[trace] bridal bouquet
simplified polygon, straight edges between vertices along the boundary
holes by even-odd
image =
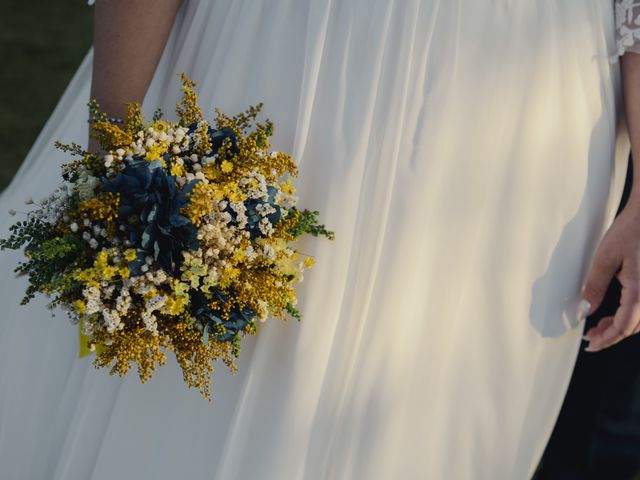
[[[210,125],[199,108],[193,82],[181,73],[183,95],[177,107],[178,122],[165,121],[160,109],[146,122],[137,103],[128,104],[128,115],[121,126],[107,120],[92,100],[93,137],[100,142],[102,153],[89,153],[76,144],[67,145],[56,142],[57,147],[80,158],[62,166],[63,184],[11,227],[9,238],[0,240],[0,248],[24,249],[26,260],[18,265],[16,272],[28,275],[29,283],[23,305],[40,292],[50,297],[50,309],[60,305],[80,327],[80,355],[95,352],[94,366],[124,376],[135,362],[141,382],[149,380],[158,365],[166,363],[166,349],[174,353],[188,387],[196,387],[209,401],[213,363],[220,359],[235,373],[242,335],[257,333],[257,323],[271,317],[300,319],[294,285],[315,261],[297,251],[290,243],[305,233],[334,237],[318,220],[318,211],[299,210],[292,179],[297,173],[296,164],[288,154],[269,150],[273,123],[256,121],[262,103],[230,118],[216,109],[216,120]]]

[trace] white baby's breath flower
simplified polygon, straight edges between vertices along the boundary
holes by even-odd
[[[77,232],[79,227],[77,223],[74,222],[69,226],[72,232]]]
[[[24,200],[25,205],[26,204],[29,205],[34,203],[34,201],[32,197],[30,196],[28,197]]]
[[[17,214],[16,210],[12,209],[11,209],[8,211],[9,215],[14,216]]]

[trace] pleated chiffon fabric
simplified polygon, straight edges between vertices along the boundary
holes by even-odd
[[[90,359],[77,357],[77,332],[61,312],[52,320],[42,297],[25,307],[18,304],[27,281],[11,274],[21,254],[4,251],[0,256],[2,283],[0,326],[0,477],[9,479],[104,480],[112,478],[250,480],[523,479],[531,476],[552,429],[572,371],[581,336],[577,312],[580,292],[598,242],[613,219],[623,187],[629,144],[623,117],[619,66],[607,60],[615,51],[612,0],[185,0],[142,106],[149,116],[159,106],[170,119],[180,95],[178,71],[195,80],[201,105],[210,117],[215,106],[232,115],[262,100],[265,116],[275,122],[274,149],[290,152],[299,163],[299,206],[317,209],[337,239],[305,238],[297,246],[318,261],[297,287],[303,322],[269,320],[255,337],[245,337],[236,376],[220,365],[213,374],[213,403],[186,388],[173,358],[144,386],[133,373],[122,379],[94,369]],[[92,57],[90,50],[10,186],[0,196],[0,224],[5,234],[24,196],[42,196],[57,186],[59,165],[67,159],[52,141],[85,143]]]

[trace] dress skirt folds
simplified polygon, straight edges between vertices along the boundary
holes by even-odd
[[[579,347],[582,326],[577,317],[580,292],[597,245],[614,217],[625,179],[629,142],[623,115],[619,65],[608,60],[615,53],[613,4],[608,0],[184,0],[142,108],[148,116],[159,107],[173,120],[182,71],[194,80],[205,113],[212,116],[214,105],[231,115],[263,100],[263,114],[276,124],[272,145],[299,160],[299,206],[319,209],[322,222],[337,233],[334,242],[310,237],[299,242],[300,250],[315,257],[318,263],[297,287],[303,322],[267,320],[257,336],[246,336],[235,376],[221,363],[213,374],[213,403],[186,388],[173,358],[147,384],[140,384],[134,372],[124,379],[93,369],[91,357],[79,358],[77,332],[61,311],[52,319],[41,297],[25,307],[18,304],[27,282],[11,273],[21,254],[6,251],[0,255],[2,313],[0,317],[0,478],[28,480],[188,479],[247,480],[527,479],[535,469],[559,411]],[[57,185],[65,154],[53,147],[54,140],[85,143],[92,57],[90,49],[10,186],[0,197],[0,234],[4,236],[24,197],[45,195]]]

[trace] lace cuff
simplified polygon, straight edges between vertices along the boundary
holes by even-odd
[[[640,0],[616,0],[614,5],[615,11],[616,56],[620,56],[628,51],[640,53]]]

